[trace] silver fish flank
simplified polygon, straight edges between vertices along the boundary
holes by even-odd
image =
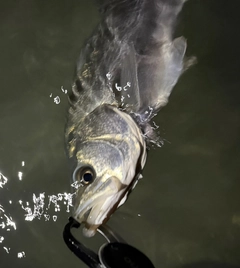
[[[71,164],[72,180],[79,185],[74,202],[73,216],[78,221],[85,224],[84,234],[89,237],[95,234],[98,227],[109,219],[112,214],[119,206],[123,204],[140,177],[146,161],[148,143],[159,143],[158,138],[151,124],[152,119],[167,102],[173,88],[187,64],[184,58],[187,43],[183,37],[173,39],[173,32],[177,16],[182,8],[184,0],[102,0],[100,7],[102,21],[92,35],[86,42],[81,52],[76,71],[76,76],[72,88],[72,93],[69,98],[70,105],[65,136],[68,156]]]

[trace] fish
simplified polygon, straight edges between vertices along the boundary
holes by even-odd
[[[74,199],[73,216],[79,223],[83,224],[83,234],[88,237],[94,236],[98,227],[107,222],[116,209],[124,203],[142,176],[142,172],[146,162],[148,152],[151,144],[161,145],[161,140],[155,130],[152,120],[167,103],[173,88],[189,64],[185,54],[187,45],[184,37],[173,38],[175,28],[178,15],[182,8],[185,0],[103,0],[98,2],[101,19],[100,23],[84,44],[77,62],[75,76],[69,96],[69,107],[65,135],[67,155],[70,163],[71,177],[71,184],[77,185]]]

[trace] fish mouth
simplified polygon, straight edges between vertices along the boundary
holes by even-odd
[[[89,185],[83,193],[79,196],[77,196],[76,203],[74,210],[73,217],[79,222],[84,224],[83,232],[84,236],[91,237],[96,233],[98,227],[109,218],[116,209],[123,196],[126,189],[116,177],[110,177],[104,182],[99,182],[95,184]]]

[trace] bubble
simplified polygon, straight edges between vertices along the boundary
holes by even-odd
[[[21,182],[22,178],[23,173],[19,171],[18,173],[18,177]]]
[[[72,186],[70,187],[77,189],[82,186],[79,182],[80,181],[76,181],[70,185]]]
[[[27,256],[26,255],[24,251],[20,252],[18,252],[17,255],[18,258],[22,258]]]
[[[112,75],[109,71],[106,75],[106,76],[109,81],[112,77]]]
[[[60,97],[58,96],[57,95],[54,99],[54,103],[59,104],[60,102]]]
[[[126,82],[128,83],[123,87],[124,92],[125,91],[129,90],[127,89],[131,87],[131,83],[130,82]]]
[[[117,83],[115,83],[115,89],[116,87],[117,91],[120,91],[118,92],[122,91],[122,87],[120,85],[119,87]]]
[[[67,94],[68,91],[66,89],[65,90],[63,86],[61,86],[61,91],[65,94]]]

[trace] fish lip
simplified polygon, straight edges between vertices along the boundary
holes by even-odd
[[[84,235],[89,237],[94,235],[98,227],[103,223],[105,219],[109,217],[112,213],[109,214],[116,204],[118,204],[121,199],[122,194],[126,189],[116,177],[109,177],[104,183],[96,185],[90,189],[93,194],[84,196],[85,192],[81,195],[80,202],[75,206],[73,216],[77,221],[84,224],[85,228],[83,231]]]
[[[92,208],[88,209],[84,214],[83,212],[83,217],[81,218],[77,217],[73,217],[74,219],[84,225],[83,229],[82,230],[83,235],[86,237],[91,237],[95,235],[97,231],[97,227],[98,229],[99,225],[90,225],[88,224],[87,219],[89,215],[91,211]],[[86,220],[81,219],[84,218],[86,219]]]

